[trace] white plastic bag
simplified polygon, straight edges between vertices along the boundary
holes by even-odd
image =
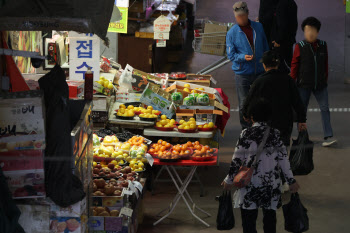
[[[128,64],[127,64],[121,75],[119,79],[119,86],[120,86],[119,90],[123,92],[133,92],[132,85],[133,78],[132,75],[133,68]]]

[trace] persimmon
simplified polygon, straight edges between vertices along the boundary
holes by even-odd
[[[195,144],[196,145],[200,145],[199,141],[195,141],[194,145]]]
[[[170,143],[166,143],[166,145],[165,145],[168,150],[171,146],[171,144]]]
[[[165,146],[161,146],[160,148],[161,149],[159,150],[164,152],[166,149],[166,147]]]
[[[161,140],[158,140],[158,144],[162,144],[163,140],[159,139]]]
[[[154,149],[150,149],[149,152],[151,153],[155,153],[155,150]]]

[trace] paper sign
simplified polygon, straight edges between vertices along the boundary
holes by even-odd
[[[109,23],[108,32],[123,33],[127,33],[128,17],[128,8],[126,7],[118,7],[119,10],[122,18],[121,20],[115,22],[111,22]]]
[[[141,192],[139,193],[142,193],[143,187],[141,183],[137,181],[134,181],[133,183],[136,188]]]
[[[69,79],[72,80],[80,80],[78,81],[84,80],[84,76],[89,67],[90,67],[94,75],[94,81],[98,81],[100,74],[100,40],[97,36],[90,33],[78,33],[71,31],[69,34]]]
[[[124,216],[131,217],[132,217],[133,210],[127,207],[123,207],[120,212],[119,218],[120,217]]]
[[[147,153],[145,156],[148,161],[150,166],[152,167],[154,162],[154,158],[149,154]]]
[[[125,188],[123,190],[123,195],[127,195],[131,196],[133,193],[133,192]]]
[[[154,22],[154,32],[170,32],[171,23],[169,19],[163,15],[159,16]]]
[[[166,40],[157,40],[156,47],[166,47]]]
[[[155,32],[154,35],[154,39],[165,40],[169,40],[169,34],[171,33],[167,32]]]
[[[128,8],[129,6],[129,0],[116,0],[115,4],[116,4],[117,7],[123,7]]]
[[[350,13],[350,0],[346,0],[346,13]]]

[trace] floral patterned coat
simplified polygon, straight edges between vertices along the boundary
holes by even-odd
[[[275,210],[281,206],[281,172],[283,173],[286,180],[289,185],[295,183],[291,169],[286,148],[281,140],[279,130],[271,128],[268,138],[261,154],[256,168],[254,171],[251,181],[249,185],[236,191],[234,198],[235,208],[252,209],[262,208]],[[255,123],[252,127],[243,130],[236,147],[232,160],[229,173],[225,179],[225,183],[232,184],[235,176],[238,172],[241,166],[246,166],[250,167],[254,161],[259,144],[262,142],[267,125],[264,123]]]

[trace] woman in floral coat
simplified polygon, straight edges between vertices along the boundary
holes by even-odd
[[[281,206],[281,172],[283,172],[292,193],[297,192],[299,187],[294,178],[291,170],[286,148],[283,144],[278,130],[271,128],[270,132],[252,177],[250,184],[243,188],[237,190],[234,196],[234,208],[241,208],[243,231],[245,233],[256,233],[256,221],[258,214],[258,208],[262,208],[264,216],[263,220],[265,233],[276,233],[276,209]],[[233,188],[233,180],[242,165],[250,168],[255,159],[258,146],[262,141],[272,112],[270,103],[263,99],[257,99],[255,103],[251,104],[248,110],[248,114],[253,122],[253,126],[242,131],[233,156],[229,173],[222,184],[226,190]]]

